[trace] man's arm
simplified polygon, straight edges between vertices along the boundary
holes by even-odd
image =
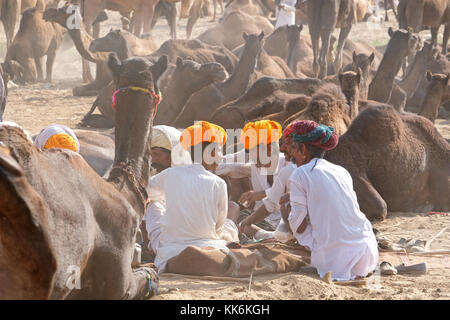
[[[249,163],[222,163],[220,164],[219,164],[216,170],[215,174],[221,176],[227,176],[231,178],[236,178],[236,179],[248,177],[251,177],[251,164]]]
[[[306,192],[303,185],[299,182],[302,180],[298,175],[293,175],[290,180],[290,196],[291,212],[288,219],[292,231],[300,234],[305,231],[308,223],[306,218],[308,213],[307,206],[307,201]]]

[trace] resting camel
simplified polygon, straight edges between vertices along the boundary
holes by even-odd
[[[88,49],[93,39],[87,32],[83,24],[78,28],[67,28],[67,21],[71,13],[67,13],[67,8],[68,4],[58,9],[56,8],[49,8],[44,13],[44,20],[48,21],[55,22],[68,29],[68,33],[73,41],[78,52],[80,53],[81,57],[96,64],[96,79],[92,82],[84,86],[74,88],[73,91],[74,96],[93,96],[97,95],[99,91],[110,83],[112,79],[106,64],[108,55],[107,53],[93,53]]]
[[[217,45],[224,46],[230,50],[232,50],[244,43],[243,37],[236,37],[235,35],[245,32],[248,34],[258,33],[262,31],[267,35],[272,33],[274,29],[273,26],[268,19],[260,16],[252,16],[240,11],[234,11],[228,15],[218,24],[214,27],[207,30],[196,38],[211,45]]]
[[[393,90],[395,78],[398,73],[399,72],[404,60],[408,54],[411,41],[417,41],[417,37],[409,31],[401,30],[394,31],[389,27],[388,33],[391,38],[389,42],[385,53],[375,76],[370,84],[368,98],[377,101],[384,103],[393,103],[394,96],[393,94]],[[397,107],[397,109],[401,109],[405,106],[403,102],[403,107]],[[404,99],[406,101],[406,93]]]
[[[340,33],[336,51],[336,56],[334,66],[336,71],[341,69],[342,63],[342,49],[355,21],[355,4],[354,0],[317,0],[308,2],[308,12],[311,19],[309,23],[309,30],[311,37],[313,52],[313,67],[315,75],[322,79],[328,74],[327,69],[327,56],[329,49],[330,38],[333,31],[336,27],[340,27]],[[323,40],[319,55],[319,38]]]
[[[309,99],[320,86],[322,81],[314,78],[292,79],[279,79],[268,77],[264,77],[257,80],[241,97],[218,108],[211,117],[211,122],[219,125],[227,129],[236,129],[243,128],[246,122],[269,115],[287,111],[291,113],[295,110],[299,111],[309,104]],[[290,101],[294,102],[294,105],[287,107]],[[300,97],[298,102],[293,101]]]
[[[183,109],[172,125],[179,128],[187,127],[193,124],[197,120],[209,120],[211,116],[218,107],[241,96],[247,89],[259,57],[263,43],[264,33],[248,35],[244,31],[243,36],[246,43],[238,64],[233,73],[224,83],[214,83],[204,88],[197,92],[188,100]]]
[[[441,102],[444,97],[448,95],[448,87],[450,75],[434,74],[434,76],[431,72],[427,72],[427,77],[429,84],[426,91],[426,95],[422,106],[418,114],[428,119],[434,124],[438,115]]]
[[[42,57],[47,56],[46,67],[46,77],[45,81],[52,82],[52,72],[56,54],[62,42],[64,31],[60,26],[52,22],[48,22],[43,19],[43,11],[33,8],[26,10],[23,14],[18,32],[7,51],[4,66],[5,71],[9,73],[12,79],[17,78],[18,83],[33,83],[37,81],[44,81],[42,65]]]
[[[442,49],[443,54],[445,55],[447,51],[447,45],[450,34],[450,2],[447,0],[400,0],[398,13],[399,17],[399,27],[405,29],[411,28],[417,33],[421,31],[423,27],[431,27],[432,43],[437,46],[437,37],[440,26],[444,24],[445,26]]]
[[[226,6],[221,19],[225,17],[233,12],[237,11],[244,12],[250,15],[255,16],[262,16],[269,17],[271,11],[266,8],[260,1],[256,0],[230,0]]]
[[[8,93],[8,88],[9,76],[5,73],[4,73],[2,68],[0,66],[0,81],[1,82],[3,82],[3,87],[0,83],[0,122],[4,121],[3,120],[3,115],[6,108]]]
[[[131,267],[137,229],[144,215],[146,194],[145,188],[150,174],[150,150],[148,142],[151,138],[152,116],[156,101],[152,96],[129,90],[118,95],[117,106],[114,165],[107,182],[93,171],[78,153],[58,149],[38,151],[20,128],[0,127],[0,139],[8,149],[3,148],[0,154],[0,184],[4,192],[2,198],[2,221],[9,221],[0,225],[0,237],[2,249],[1,270],[10,270],[7,274],[1,274],[2,281],[1,298],[66,299],[140,299],[154,294],[158,279],[154,270],[147,268],[141,268],[133,271]],[[141,57],[120,61],[112,54],[109,64],[118,87],[124,88],[134,86],[144,87],[154,92],[156,82],[167,66],[167,58],[162,58],[154,66]],[[81,278],[79,291],[75,287],[77,269]]]
[[[148,35],[142,38],[139,38],[129,32],[118,29],[115,30],[111,29],[110,32],[103,37],[92,41],[88,50],[94,53],[99,52],[116,52],[119,57],[124,56],[143,56],[151,54],[158,49],[158,47],[152,37]]]
[[[331,162],[345,167],[351,174],[361,211],[371,220],[387,218],[387,211],[422,211],[425,205],[430,203],[435,211],[446,211],[450,210],[450,156],[450,145],[439,133],[430,121],[420,116],[408,113],[402,114],[389,106],[368,108],[361,112],[351,125],[345,134],[341,136],[337,148],[327,153],[326,159]]]

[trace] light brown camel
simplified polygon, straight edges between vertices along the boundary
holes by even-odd
[[[295,75],[290,69],[286,62],[281,58],[277,56],[269,56],[263,48],[262,50],[256,66],[255,71],[251,80],[251,83],[253,83],[258,79],[264,76],[268,76],[271,77],[284,79],[285,78],[295,78]]]
[[[250,15],[255,16],[262,16],[269,17],[271,12],[257,0],[232,0],[227,3],[221,19],[225,17],[233,12],[237,11],[244,12]]]
[[[410,46],[410,42],[418,38],[409,31],[401,30],[394,31],[390,27],[388,31],[390,38],[387,48],[376,74],[369,86],[369,92],[368,99],[378,101],[383,103],[387,103],[391,100],[395,78],[398,73],[399,72],[404,60],[408,54]]]
[[[269,20],[261,16],[252,16],[240,11],[234,11],[228,15],[218,24],[212,28],[208,29],[196,38],[211,45],[217,45],[224,46],[230,50],[232,50],[244,43],[243,37],[238,37],[235,35],[239,35],[245,32],[249,34],[257,33],[262,31],[267,35],[272,33],[274,29]]]
[[[450,75],[434,74],[430,73],[432,72],[427,72],[427,77],[429,84],[427,88],[426,93],[425,100],[418,114],[428,119],[434,124],[439,112],[439,108],[441,104],[443,97],[448,95],[448,87]]]
[[[73,41],[78,52],[80,53],[81,57],[91,62],[96,63],[96,79],[92,82],[84,86],[74,88],[73,91],[74,96],[93,96],[97,95],[99,91],[110,83],[112,79],[109,71],[106,65],[108,53],[93,53],[88,49],[93,39],[87,32],[83,24],[81,24],[80,28],[69,28],[66,22],[67,22],[71,14],[67,13],[68,4],[58,9],[56,8],[49,8],[44,13],[44,20],[58,23],[59,24],[68,30],[68,33]]]
[[[169,26],[171,36],[172,40],[177,38],[177,9],[176,4],[180,0],[159,0],[155,8],[150,31],[153,31],[158,19],[163,15],[166,17],[167,22]]]
[[[178,57],[185,59],[190,59],[200,63],[217,62],[223,65],[229,74],[233,73],[238,61],[237,57],[229,50],[225,47],[208,45],[197,39],[191,40],[180,40],[168,40],[163,43],[158,50],[151,55],[146,57],[151,60],[154,60],[163,55],[168,55],[170,63],[175,63]]]
[[[420,116],[408,113],[402,114],[388,106],[368,108],[360,113],[344,135],[340,137],[337,148],[327,153],[326,159],[331,162],[345,167],[351,174],[361,211],[371,220],[386,218],[388,211],[418,211],[422,212],[427,204],[431,204],[434,211],[446,211],[450,210],[450,151],[450,145],[439,133],[430,121]]]
[[[0,67],[0,122],[4,121],[3,120],[3,115],[5,111],[7,102],[8,94],[8,83],[10,79],[8,74],[4,72],[1,66]]]
[[[292,103],[294,104],[289,111],[295,110],[297,105],[298,110],[304,108],[304,97],[311,97],[320,85],[321,81],[315,78],[289,79],[279,79],[268,77],[264,77],[257,80],[241,97],[222,106],[215,111],[210,121],[227,129],[236,129],[243,128],[246,122],[272,114],[286,111],[289,101],[293,100],[300,96],[302,100]],[[309,101],[307,100],[306,106]]]
[[[369,55],[363,54],[365,53],[356,54],[356,52],[353,52],[353,57],[352,62],[344,67],[343,71],[349,71],[360,72],[360,78],[358,92],[359,90],[359,97],[362,99],[368,99],[369,84],[372,80],[372,71],[374,63],[375,58],[375,54],[373,53]]]
[[[0,236],[2,248],[1,270],[10,270],[9,281],[2,281],[2,298],[73,299],[143,299],[148,292],[152,296],[158,283],[156,272],[148,268],[141,268],[133,271],[131,267],[137,230],[144,214],[146,193],[145,189],[150,173],[150,150],[148,142],[151,138],[152,116],[155,104],[153,97],[129,90],[118,96],[116,124],[115,157],[113,169],[106,181],[96,174],[78,153],[57,149],[45,151],[38,151],[19,128],[7,127],[0,128],[0,139],[10,151],[11,156],[1,153],[0,161],[1,183],[4,190],[11,190],[1,196],[2,206],[2,220]],[[158,64],[152,66],[145,59],[137,58],[129,59],[122,62],[113,56],[109,64],[119,87],[141,86],[155,92],[155,83],[167,66],[167,59],[162,58]],[[80,288],[76,287],[78,274],[80,278]]]
[[[450,34],[450,2],[447,0],[400,0],[398,13],[399,15],[399,27],[404,29],[411,28],[417,33],[421,31],[423,27],[431,27],[432,43],[437,46],[437,37],[440,26],[443,24],[445,25],[442,50],[443,54],[446,54],[448,41]]]
[[[233,73],[224,83],[215,83],[208,86],[195,93],[186,103],[182,111],[172,125],[179,128],[184,128],[190,126],[197,120],[209,120],[216,109],[222,105],[239,97],[247,90],[252,75],[256,66],[263,44],[264,33],[248,35],[244,31],[243,37],[246,43],[238,64]]]
[[[137,37],[131,33],[117,29],[115,30],[111,29],[104,37],[93,40],[89,47],[89,51],[94,53],[99,52],[116,52],[119,57],[138,56],[144,56],[149,55],[158,49],[158,47],[152,37],[149,34],[142,38]]]
[[[340,33],[336,51],[336,56],[334,66],[335,70],[340,70],[342,65],[342,49],[355,21],[355,4],[354,0],[317,0],[315,1],[308,1],[308,13],[311,18],[309,25],[309,31],[311,36],[313,52],[313,67],[315,75],[322,79],[327,75],[327,56],[329,49],[330,36],[335,28],[340,27]],[[322,38],[322,46],[319,54],[319,38]]]
[[[286,126],[296,120],[310,120],[333,127],[338,136],[344,134],[347,130],[351,123],[349,107],[346,102],[346,99],[339,87],[331,83],[325,83],[315,92],[308,107],[286,120],[285,125]]]
[[[45,81],[52,82],[52,72],[56,54],[62,42],[64,31],[60,26],[52,22],[48,22],[43,19],[43,11],[33,8],[26,10],[22,17],[19,29],[12,43],[8,49],[3,67],[5,71],[9,73],[12,79],[16,78],[19,83],[33,83],[37,81],[44,81],[42,62],[42,57],[47,56],[46,67],[46,76]],[[12,61],[16,62],[17,69],[12,65]]]

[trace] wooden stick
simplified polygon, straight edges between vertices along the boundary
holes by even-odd
[[[231,282],[248,283],[250,279],[246,278],[238,278],[226,277],[206,276],[193,276],[177,274],[165,273],[161,275],[160,274],[160,278],[168,277],[169,278],[180,278],[181,280],[186,279],[202,280],[207,281],[222,281]]]
[[[442,230],[428,241],[427,242],[425,246],[425,251],[428,251],[430,246],[432,242],[444,232],[447,228],[448,227],[444,227]]]
[[[247,293],[248,297],[250,294],[252,281],[253,273],[253,269],[250,276],[248,291]]]
[[[444,251],[437,251],[419,252],[407,253],[407,255],[416,255],[420,256],[435,255],[450,255],[450,251],[446,250],[442,250]]]
[[[363,279],[362,280],[358,280],[342,281],[338,281],[332,282],[336,285],[347,286],[354,286],[361,287],[367,285],[367,280]]]

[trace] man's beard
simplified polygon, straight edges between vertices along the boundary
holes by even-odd
[[[157,163],[152,163],[152,165],[151,165],[158,173],[163,171],[164,170],[168,168],[168,167],[162,165]]]

